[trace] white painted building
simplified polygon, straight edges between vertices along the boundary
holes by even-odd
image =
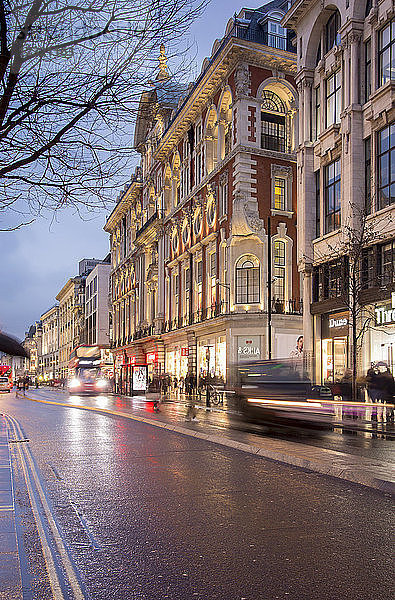
[[[109,282],[111,266],[109,263],[99,263],[93,269],[86,278],[85,287],[85,310],[86,332],[86,340],[87,344],[105,346],[109,345],[110,310],[109,305]]]

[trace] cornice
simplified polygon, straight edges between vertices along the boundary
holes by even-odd
[[[126,192],[124,194],[119,202],[117,203],[106,222],[105,226],[103,228],[107,233],[111,233],[120,220],[124,215],[130,207],[133,201],[141,190],[143,186],[143,181],[133,181],[130,185]]]

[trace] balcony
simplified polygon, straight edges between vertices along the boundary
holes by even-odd
[[[155,224],[158,220],[163,218],[163,211],[161,210],[156,210],[149,218],[140,228],[136,230],[136,234],[135,239],[136,240],[140,237],[149,229],[151,225]]]

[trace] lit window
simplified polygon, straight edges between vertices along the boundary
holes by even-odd
[[[286,210],[286,180],[279,177],[275,177],[274,194],[274,209],[283,211]]]
[[[260,299],[260,273],[259,260],[254,256],[248,255],[240,258],[236,265],[236,303],[241,304],[246,304],[259,303]]]

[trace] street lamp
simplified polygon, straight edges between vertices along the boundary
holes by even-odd
[[[229,302],[229,310],[230,308],[230,285],[228,284],[221,283],[219,279],[217,277],[216,282],[216,284],[220,286],[225,288],[229,294],[228,300]]]

